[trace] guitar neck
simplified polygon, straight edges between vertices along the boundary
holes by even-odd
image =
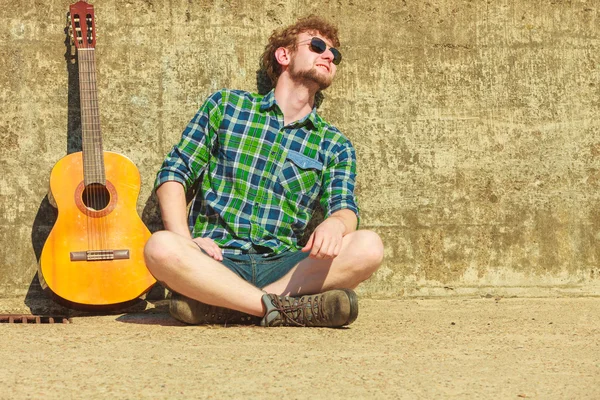
[[[78,53],[79,81],[80,97],[82,138],[84,181],[86,186],[95,183],[105,185],[106,182],[99,112],[97,94],[95,60],[95,48],[79,48]]]

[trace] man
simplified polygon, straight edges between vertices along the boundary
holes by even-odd
[[[354,194],[356,163],[355,152],[349,140],[316,113],[315,94],[331,85],[341,58],[337,29],[319,17],[309,16],[286,28],[273,33],[263,55],[263,64],[275,88],[264,96],[233,90],[222,90],[210,96],[184,131],[181,140],[167,156],[157,176],[156,187],[165,230],[154,234],[145,247],[145,257],[149,270],[172,291],[170,310],[173,317],[189,324],[253,323],[265,326],[316,326],[337,327],[350,324],[356,319],[358,311],[356,294],[351,290],[370,276],[380,266],[383,256],[383,244],[375,232],[357,229],[358,211]],[[304,247],[297,245],[319,201],[326,214],[323,222],[315,228]],[[199,185],[186,222],[186,191],[199,180]]]

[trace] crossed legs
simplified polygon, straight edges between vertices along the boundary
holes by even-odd
[[[144,251],[147,267],[156,279],[164,283],[171,289],[183,295],[204,303],[233,309],[257,316],[262,316],[265,312],[264,306],[261,300],[264,292],[241,278],[222,264],[202,252],[192,240],[168,231],[161,231],[152,235],[147,243]],[[360,230],[344,236],[340,254],[332,260],[323,260],[307,258],[297,265],[279,280],[263,288],[268,293],[296,296],[319,293],[328,290],[342,288],[354,288],[373,274],[381,264],[383,257],[383,245],[378,235],[372,231]]]

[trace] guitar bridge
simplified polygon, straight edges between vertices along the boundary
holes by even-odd
[[[93,250],[74,252],[70,252],[70,261],[104,261],[109,260],[130,259],[129,249],[125,249],[123,250]]]

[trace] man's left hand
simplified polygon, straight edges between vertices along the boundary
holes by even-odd
[[[346,227],[344,223],[340,218],[330,217],[323,221],[313,232],[309,238],[307,243],[301,251],[306,252],[310,251],[310,257],[318,259],[333,259],[339,254],[342,245],[342,241]]]

